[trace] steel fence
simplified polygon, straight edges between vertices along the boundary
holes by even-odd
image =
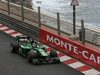
[[[39,41],[40,39],[40,34],[39,27],[37,27],[26,22],[19,20],[8,15],[4,14],[0,12],[0,23],[7,26],[8,27],[13,29],[27,36],[29,36],[33,38],[34,38],[34,39]]]
[[[22,16],[22,19],[24,15],[24,18],[26,18],[26,19],[36,22],[36,23],[39,23],[39,27],[42,27],[40,25],[44,25],[59,31],[59,29],[60,29],[60,32],[57,33],[60,34],[60,32],[64,32],[64,33],[70,34],[70,35],[73,34],[73,23],[63,20],[61,18],[59,22],[57,17],[53,17],[53,16],[47,15],[40,12],[40,14],[38,13],[40,10],[39,11],[32,10],[24,7],[23,11],[24,10],[24,13],[22,13],[22,8],[21,5],[13,4],[13,3],[9,3],[10,5],[8,5],[8,2],[3,0],[1,0],[0,5],[1,8],[0,9],[2,9],[9,12],[18,15],[18,16]],[[85,34],[85,41],[92,43],[93,44],[100,46],[100,31],[96,31],[97,30],[89,29],[89,28],[85,27],[85,32],[86,34]],[[79,36],[79,32],[81,28],[81,25],[76,24],[76,35]],[[21,24],[21,23],[23,23],[22,21],[20,24],[18,23],[18,24],[16,23],[17,25],[21,25],[21,26],[19,27],[20,28],[20,31],[22,27],[24,26],[24,24],[27,25],[28,28],[28,25],[30,25],[30,24],[27,24],[27,23]],[[7,18],[5,22],[6,22],[6,25],[7,25],[7,22],[11,24],[8,24],[8,26],[12,24],[13,26],[12,27],[14,28],[14,26],[15,24],[13,25],[13,23],[9,21],[9,22],[7,21]],[[1,17],[0,21],[2,19],[4,19],[5,20],[4,18]],[[60,28],[58,27],[59,25],[58,24],[60,23]],[[2,22],[0,22],[0,23],[3,23],[3,20],[2,20]],[[31,32],[31,31],[28,31],[28,32]],[[33,35],[33,34],[30,34],[30,35]],[[7,6],[9,6],[9,8]],[[80,23],[82,22],[80,21]],[[16,28],[15,29],[17,30]],[[29,29],[31,30],[30,28]],[[9,10],[9,9],[11,9]],[[14,20],[12,19],[12,20]],[[17,20],[16,21],[17,22]],[[16,27],[18,27],[16,26]],[[26,30],[28,30],[26,29]],[[37,36],[39,36],[37,35]],[[9,0],[8,0],[9,1]],[[9,16],[10,17],[10,16]],[[19,21],[18,21],[19,22]],[[23,26],[22,25],[23,25]],[[22,27],[21,26],[22,26]],[[34,27],[33,27],[34,28]],[[22,33],[23,33],[23,32]],[[27,33],[27,32],[26,32]],[[35,35],[35,34],[34,34]]]

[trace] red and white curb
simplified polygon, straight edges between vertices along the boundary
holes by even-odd
[[[61,62],[62,62],[71,67],[74,68],[79,71],[85,74],[86,75],[100,75],[100,72],[99,71],[92,68],[83,63],[76,60],[71,57],[64,54],[58,51],[57,52],[59,59],[60,57]],[[15,31],[16,30],[13,30],[1,24],[0,25],[0,30],[14,37],[24,35],[20,33]],[[47,52],[49,52],[53,49],[41,43],[38,44],[45,46],[47,48]]]
[[[16,32],[16,31],[9,28],[5,26],[0,24],[0,30],[1,30],[10,35],[14,37],[22,35],[21,33]]]

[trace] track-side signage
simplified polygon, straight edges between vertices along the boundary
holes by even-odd
[[[79,4],[77,0],[72,0],[71,5],[72,6],[79,6]]]
[[[60,36],[45,30],[41,28],[40,29],[40,41],[58,50],[63,52],[76,58],[94,67],[100,70],[100,52],[96,51],[85,46],[80,44],[73,41]]]

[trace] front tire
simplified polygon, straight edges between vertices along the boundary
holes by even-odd
[[[60,59],[58,58],[57,53],[55,50],[53,50],[50,52],[50,56],[54,64],[55,63],[60,63]]]
[[[57,52],[54,50],[53,49],[50,53],[50,57],[57,57]]]

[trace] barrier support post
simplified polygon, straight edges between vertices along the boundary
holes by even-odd
[[[57,18],[58,30],[58,35],[60,35],[60,20],[59,11],[57,14]]]
[[[81,20],[81,24],[82,34],[82,44],[85,45],[85,31],[84,24],[84,20]]]
[[[7,3],[8,7],[8,15],[10,15],[10,3],[9,5],[10,0],[6,1],[9,3]]]
[[[24,22],[24,10],[23,6],[24,6],[23,0],[21,0],[21,7],[22,19]]]
[[[39,27],[41,27],[41,16],[40,11],[40,7],[38,7],[38,19]]]
[[[75,6],[73,6],[73,34],[76,34],[76,19],[75,10]]]

